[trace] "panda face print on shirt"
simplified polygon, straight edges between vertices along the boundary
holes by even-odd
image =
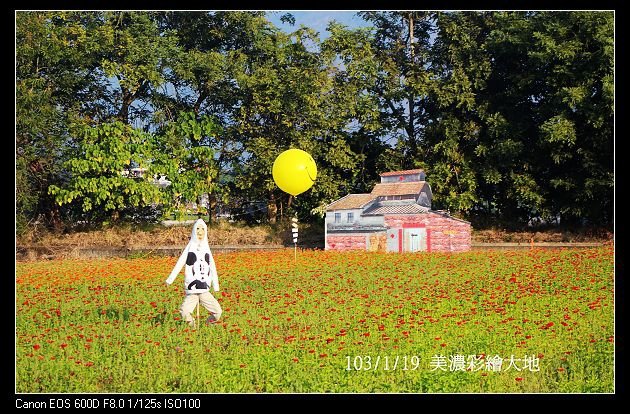
[[[210,280],[209,275],[209,269],[210,257],[209,253],[205,253],[205,255],[197,254],[194,252],[189,252],[187,257],[186,264],[187,266],[191,266],[192,273],[195,280],[194,280],[188,285],[187,289],[190,290],[194,288],[199,289],[208,289]]]

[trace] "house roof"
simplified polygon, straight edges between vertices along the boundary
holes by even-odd
[[[431,210],[432,213],[436,214],[441,215],[450,219],[470,224],[470,222],[466,220],[465,220],[452,216],[447,212],[443,210]]]
[[[328,234],[335,233],[343,233],[347,234],[352,233],[367,233],[382,232],[387,230],[387,227],[380,225],[346,225],[348,226],[340,225],[336,225],[338,226],[331,227],[327,229]]]
[[[414,169],[412,170],[393,171],[385,172],[380,174],[381,177],[388,176],[406,175],[411,174],[417,174],[424,171],[423,169]]]
[[[327,211],[335,210],[352,209],[356,209],[361,208],[376,198],[376,196],[372,194],[349,194],[329,204],[326,208]]]
[[[372,197],[383,196],[404,195],[411,194],[419,194],[422,188],[425,184],[425,181],[415,181],[413,182],[389,183],[377,183],[373,189],[371,193]]]
[[[410,204],[386,205],[378,205],[370,208],[365,211],[362,215],[373,215],[396,214],[417,214],[426,213],[430,211],[430,209],[426,207],[421,206],[415,203],[408,203]]]

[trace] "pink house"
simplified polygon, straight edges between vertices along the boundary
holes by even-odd
[[[471,250],[471,226],[469,222],[453,217],[443,211],[431,210],[432,191],[430,186],[425,180],[425,172],[420,169],[388,172],[381,174],[381,182],[376,184],[371,193],[365,194],[349,194],[329,204],[326,209],[325,230],[325,250],[357,250],[399,252],[436,251],[447,252]]]

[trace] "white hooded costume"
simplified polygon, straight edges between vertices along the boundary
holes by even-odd
[[[186,294],[201,293],[208,292],[211,284],[213,287],[214,291],[219,291],[219,285],[216,267],[212,254],[209,247],[207,235],[207,227],[205,223],[202,219],[198,219],[194,224],[190,241],[182,253],[166,282],[167,284],[171,285],[179,273],[181,268],[185,266],[185,271],[184,286]],[[198,240],[197,231],[198,226],[202,226],[204,230],[204,236],[202,240]]]

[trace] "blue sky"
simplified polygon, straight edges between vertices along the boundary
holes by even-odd
[[[367,22],[356,15],[357,10],[346,10],[342,11],[338,10],[307,11],[301,10],[282,10],[280,11],[268,11],[267,16],[268,20],[281,29],[288,32],[292,31],[298,28],[302,25],[309,27],[319,32],[322,40],[328,37],[329,33],[325,30],[330,20],[335,20],[351,28],[362,27],[367,26]],[[291,13],[295,18],[295,26],[280,22],[280,17],[287,13]]]

